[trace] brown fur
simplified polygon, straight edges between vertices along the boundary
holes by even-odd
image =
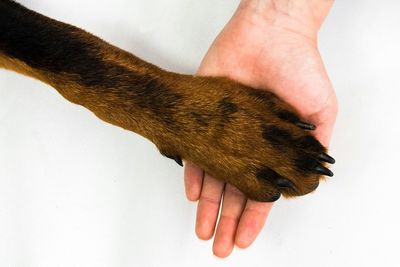
[[[326,150],[309,133],[296,124],[300,121],[294,110],[269,92],[258,91],[226,78],[198,77],[167,72],[138,58],[127,52],[113,46],[82,30],[48,18],[31,11],[12,1],[3,1],[0,5],[0,11],[6,18],[0,21],[0,66],[38,79],[52,86],[69,101],[86,107],[102,120],[144,136],[153,142],[163,155],[177,159],[181,158],[196,163],[208,173],[237,187],[250,198],[261,201],[275,201],[282,194],[286,196],[299,196],[313,191],[317,186],[321,177],[321,171],[315,168],[326,166],[320,158]],[[20,41],[26,43],[22,48]],[[24,49],[29,45],[32,49]]]

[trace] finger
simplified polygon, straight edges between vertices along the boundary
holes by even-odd
[[[309,121],[317,125],[316,131],[314,133],[315,137],[326,147],[329,147],[331,137],[335,123],[338,110],[337,100],[332,88],[332,92],[323,110],[321,110],[317,113],[308,117]]]
[[[187,196],[188,200],[192,201],[196,201],[200,198],[201,189],[203,181],[204,173],[202,169],[198,167],[194,164],[190,162],[185,162],[184,167],[184,180],[186,196]]]
[[[241,218],[239,223],[235,240],[236,245],[241,248],[246,248],[250,246],[254,241],[260,232],[264,225],[267,217],[274,203],[267,203],[259,202],[248,200],[245,207]]]
[[[230,255],[233,249],[234,245],[235,236],[239,221],[244,208],[246,203],[246,197],[237,189],[233,186],[227,184],[225,188],[224,193],[221,215],[218,223],[217,228],[215,235],[213,247],[213,252],[217,257],[224,258]]]
[[[197,209],[196,224],[196,233],[199,238],[203,240],[207,240],[211,239],[214,233],[219,211],[222,196],[225,184],[221,181],[215,179],[207,174],[206,173],[203,180],[203,184],[199,200]]]
[[[316,138],[323,146],[328,148],[329,146],[329,145],[334,124],[332,124],[324,123],[317,126],[317,129],[314,134]]]

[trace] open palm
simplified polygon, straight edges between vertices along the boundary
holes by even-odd
[[[262,16],[249,16],[239,9],[217,38],[209,50],[200,67],[198,74],[210,76],[225,76],[260,90],[270,90],[294,107],[305,120],[317,126],[315,135],[323,145],[328,146],[337,111],[337,102],[335,94],[325,69],[317,47],[317,32],[309,31],[303,25],[298,27],[299,23],[284,15],[277,17],[272,21]],[[196,232],[200,239],[211,239],[215,233],[213,250],[215,255],[222,257],[229,256],[235,244],[242,248],[247,247],[254,241],[264,224],[272,204],[247,200],[243,194],[235,188],[209,176],[192,163],[185,163],[185,185],[188,198],[193,201],[199,200],[197,213]],[[217,222],[222,196],[223,200],[219,222]]]

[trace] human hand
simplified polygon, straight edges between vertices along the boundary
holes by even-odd
[[[294,107],[304,120],[317,126],[314,134],[323,145],[328,146],[337,112],[337,100],[317,47],[317,33],[333,1],[329,0],[320,1],[299,0],[295,1],[265,0],[243,0],[234,16],[217,38],[209,50],[199,69],[198,74],[206,76],[226,76],[255,88],[269,90]],[[213,178],[188,161],[185,165],[185,186],[188,199],[198,203],[196,226],[196,233],[200,239],[208,240],[212,238],[215,232],[213,251],[217,257],[227,257],[235,245],[241,248],[246,248],[253,242],[261,230],[273,203],[263,203],[249,200],[236,188]],[[222,196],[223,200],[220,218],[217,225]]]

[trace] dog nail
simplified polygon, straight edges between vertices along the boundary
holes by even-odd
[[[331,177],[334,175],[333,172],[326,168],[322,166],[317,166],[315,169],[315,171],[321,174]]]
[[[300,121],[295,123],[297,124],[296,125],[301,128],[305,130],[315,130],[316,128],[316,126],[312,124],[307,123]]]
[[[275,182],[278,187],[283,188],[288,188],[294,190],[295,190],[294,185],[289,180],[282,178],[278,178]]]
[[[183,162],[181,158],[177,156],[173,158],[177,164],[181,166],[182,168],[183,166]]]
[[[336,162],[334,158],[333,158],[327,154],[325,153],[323,153],[319,155],[319,159],[328,163],[333,164]]]

